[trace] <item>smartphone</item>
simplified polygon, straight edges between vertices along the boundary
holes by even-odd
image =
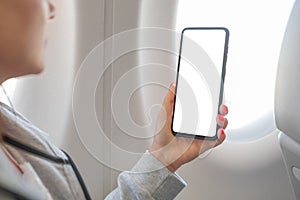
[[[219,128],[216,121],[217,114],[219,113],[219,107],[223,100],[223,92],[225,76],[229,37],[229,30],[224,27],[188,27],[182,30],[181,37],[178,64],[176,82],[176,86],[172,120],[171,129],[175,136],[191,137],[204,140],[213,140],[217,139],[217,131]]]

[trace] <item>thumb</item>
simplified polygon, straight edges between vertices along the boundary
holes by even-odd
[[[174,102],[175,92],[175,87],[174,83],[171,83],[167,93],[163,102],[163,108],[164,108],[166,112],[169,117],[172,115]]]

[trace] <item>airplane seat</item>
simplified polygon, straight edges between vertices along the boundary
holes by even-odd
[[[278,66],[277,73],[275,97],[275,117],[277,128],[281,131],[279,134],[279,142],[286,167],[297,199],[300,199],[300,113],[300,47],[300,0],[296,0],[293,7],[286,29],[281,49]]]

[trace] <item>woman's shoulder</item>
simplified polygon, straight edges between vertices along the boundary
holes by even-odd
[[[49,136],[50,135],[36,126],[29,120],[21,114],[8,106],[7,104],[0,103],[0,110],[2,126],[2,130],[3,134],[15,142],[13,143],[19,143],[23,145],[23,146],[27,146],[53,156],[57,156],[62,158],[66,158],[63,152],[53,144]]]

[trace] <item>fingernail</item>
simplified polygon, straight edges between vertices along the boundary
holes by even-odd
[[[225,133],[224,129],[221,130],[221,135],[224,135]]]
[[[228,107],[224,105],[224,110],[225,108],[226,113],[228,113]]]
[[[224,121],[226,119],[222,116],[224,115],[218,115],[218,119],[221,121]]]

